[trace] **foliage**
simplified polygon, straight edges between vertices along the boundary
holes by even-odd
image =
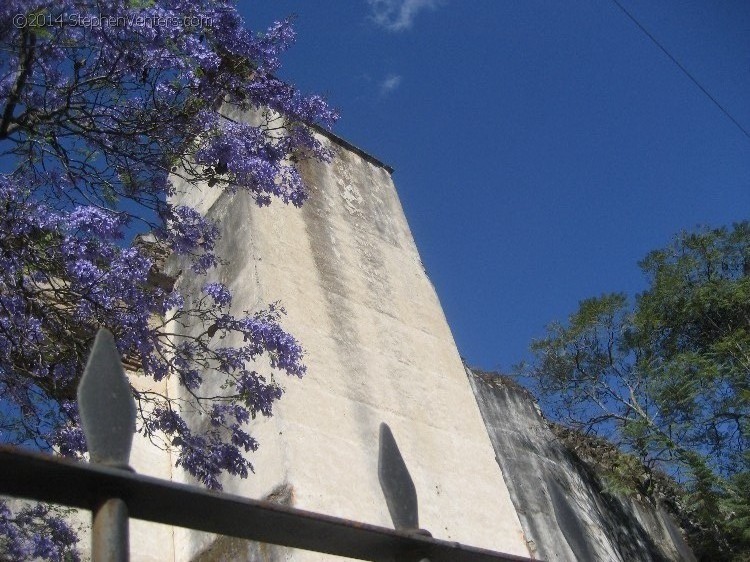
[[[75,403],[75,389],[96,329],[102,325],[114,332],[120,352],[156,381],[175,376],[185,391],[181,402],[159,393],[133,390],[139,407],[139,432],[176,450],[178,464],[209,487],[219,488],[222,472],[245,477],[253,467],[243,454],[258,447],[244,425],[257,414],[268,415],[282,391],[272,373],[304,374],[301,345],[279,324],[284,310],[275,305],[254,313],[234,314],[229,289],[218,283],[206,283],[202,294],[187,299],[157,275],[154,257],[142,246],[127,242],[135,232],[151,231],[157,246],[186,259],[195,274],[204,274],[219,262],[213,250],[219,230],[190,207],[172,204],[172,194],[205,185],[231,192],[244,191],[262,206],[275,198],[299,207],[306,198],[306,189],[294,165],[301,158],[327,159],[330,155],[315,139],[308,124],[331,125],[337,116],[319,96],[306,96],[274,77],[281,55],[295,37],[288,20],[276,23],[263,34],[248,31],[232,2],[221,0],[4,0],[0,5],[0,309],[0,438],[5,442],[24,444],[78,458],[87,451]],[[202,393],[204,372],[221,373],[226,395],[219,398]],[[184,407],[204,412],[210,422],[204,431],[191,430],[179,414]],[[197,335],[173,337],[169,328],[176,323],[205,326]],[[229,119],[233,110],[256,113],[254,125]],[[261,356],[267,357],[271,371],[259,374],[250,363]],[[4,515],[0,548],[8,549],[8,516]],[[244,344],[227,346],[225,338],[234,335]]]
[[[2,554],[10,560],[63,560],[75,562],[81,559],[76,549],[78,538],[75,531],[66,520],[67,510],[56,507],[39,504],[25,506],[14,512],[3,502],[0,506],[0,537],[2,537]]]
[[[566,324],[552,323],[545,337],[532,343],[535,360],[519,370],[531,378],[553,418],[588,434],[606,437],[640,461],[651,475],[658,469],[674,477],[683,486],[685,516],[693,521],[695,545],[702,556],[713,559],[748,556],[750,541],[746,531],[750,504],[748,449],[750,442],[750,224],[744,222],[728,227],[681,234],[666,248],[652,252],[640,263],[650,285],[631,305],[624,293],[615,293],[584,300]]]
[[[670,478],[658,471],[650,471],[645,468],[638,458],[623,451],[606,439],[592,435],[587,435],[563,425],[552,423],[550,427],[556,438],[560,441],[580,459],[593,467],[603,486],[604,490],[612,495],[646,497],[657,495],[661,497],[672,496],[676,483]]]

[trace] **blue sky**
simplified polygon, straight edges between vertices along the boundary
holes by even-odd
[[[678,231],[702,225],[718,226],[750,218],[750,139],[610,0],[541,1],[377,0],[242,0],[241,8],[251,29],[262,29],[273,20],[296,13],[297,44],[287,55],[280,75],[307,92],[323,93],[343,115],[334,131],[395,168],[394,179],[426,269],[440,297],[461,354],[474,366],[505,370],[527,356],[529,341],[543,335],[546,323],[567,318],[581,299],[616,290],[634,294],[646,287],[637,263],[648,251],[665,245]],[[750,128],[750,2],[701,0],[619,0],[622,4],[748,132]]]

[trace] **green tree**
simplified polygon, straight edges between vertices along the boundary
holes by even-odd
[[[682,503],[694,523],[694,542],[699,554],[707,558],[746,559],[750,554],[750,460],[748,456],[750,423],[750,223],[744,222],[729,227],[679,234],[668,247],[651,252],[640,264],[650,286],[632,302],[621,292],[583,300],[566,324],[554,323],[548,326],[546,336],[532,343],[533,361],[520,367],[521,373],[532,378],[545,408],[553,418],[586,433],[606,437],[643,464],[647,491],[657,470],[675,477],[684,491]]]

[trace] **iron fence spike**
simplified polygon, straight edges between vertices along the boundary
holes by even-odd
[[[77,393],[81,420],[92,462],[125,468],[128,464],[135,428],[136,408],[130,385],[123,369],[113,336],[108,330],[101,328],[97,334],[83,375],[79,384]]]

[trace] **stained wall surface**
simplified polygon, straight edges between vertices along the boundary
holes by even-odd
[[[258,310],[280,300],[288,312],[283,325],[305,345],[308,373],[304,378],[281,380],[286,392],[271,417],[253,422],[252,433],[262,446],[252,457],[256,472],[245,480],[228,477],[223,481],[227,492],[387,527],[392,525],[378,479],[378,434],[381,421],[389,424],[414,481],[419,499],[420,526],[439,538],[548,561],[605,560],[694,560],[672,518],[662,510],[639,502],[604,495],[595,474],[580,463],[552,434],[529,396],[522,390],[464,369],[435,291],[425,274],[388,168],[333,136],[318,137],[336,154],[331,163],[306,162],[300,168],[312,193],[302,209],[276,204],[259,209],[246,194],[225,194],[209,187],[180,194],[180,200],[214,219],[223,233],[217,253],[228,261],[207,278],[191,276],[186,265],[173,258],[166,267],[184,296],[198,295],[207,280],[226,283],[234,294],[233,313]],[[132,560],[195,562],[244,561],[260,562],[342,560],[321,555],[131,520]],[[195,484],[166,454],[137,437],[130,463],[138,473]],[[153,383],[132,374],[133,384],[177,397],[180,391],[173,382]],[[195,428],[206,422],[198,416],[185,414]],[[220,378],[205,374],[205,381],[217,380],[212,390],[220,394]]]
[[[677,524],[664,509],[648,502],[603,492],[601,482],[593,470],[574,455],[555,436],[540,413],[535,402],[528,392],[504,378],[467,370],[467,374],[492,440],[500,468],[509,475],[508,486],[525,532],[532,555],[536,558],[550,562],[571,562],[600,560],[627,562],[668,561],[690,562],[695,559]]]
[[[252,430],[262,447],[251,457],[257,471],[246,480],[227,478],[225,490],[257,499],[282,495],[295,507],[384,526],[392,525],[377,476],[379,423],[389,423],[416,486],[420,509],[420,525],[436,537],[525,556],[529,555],[523,533],[449,328],[434,289],[426,276],[388,169],[333,138],[321,135],[319,139],[336,153],[332,163],[305,162],[300,166],[311,195],[300,210],[277,202],[260,210],[246,194],[222,194],[209,189],[184,195],[183,202],[198,208],[219,225],[223,234],[217,252],[231,262],[214,271],[210,278],[227,284],[232,291],[234,312],[254,311],[280,299],[288,313],[283,324],[305,346],[306,377],[281,381],[286,390],[272,418],[256,421]],[[253,559],[264,559],[253,549],[185,530],[174,530],[174,559],[219,560],[225,552],[255,552]],[[182,273],[177,284],[183,294],[196,294],[207,280]],[[284,551],[283,560],[323,560],[325,556],[299,551]],[[171,273],[185,268],[173,262]]]

